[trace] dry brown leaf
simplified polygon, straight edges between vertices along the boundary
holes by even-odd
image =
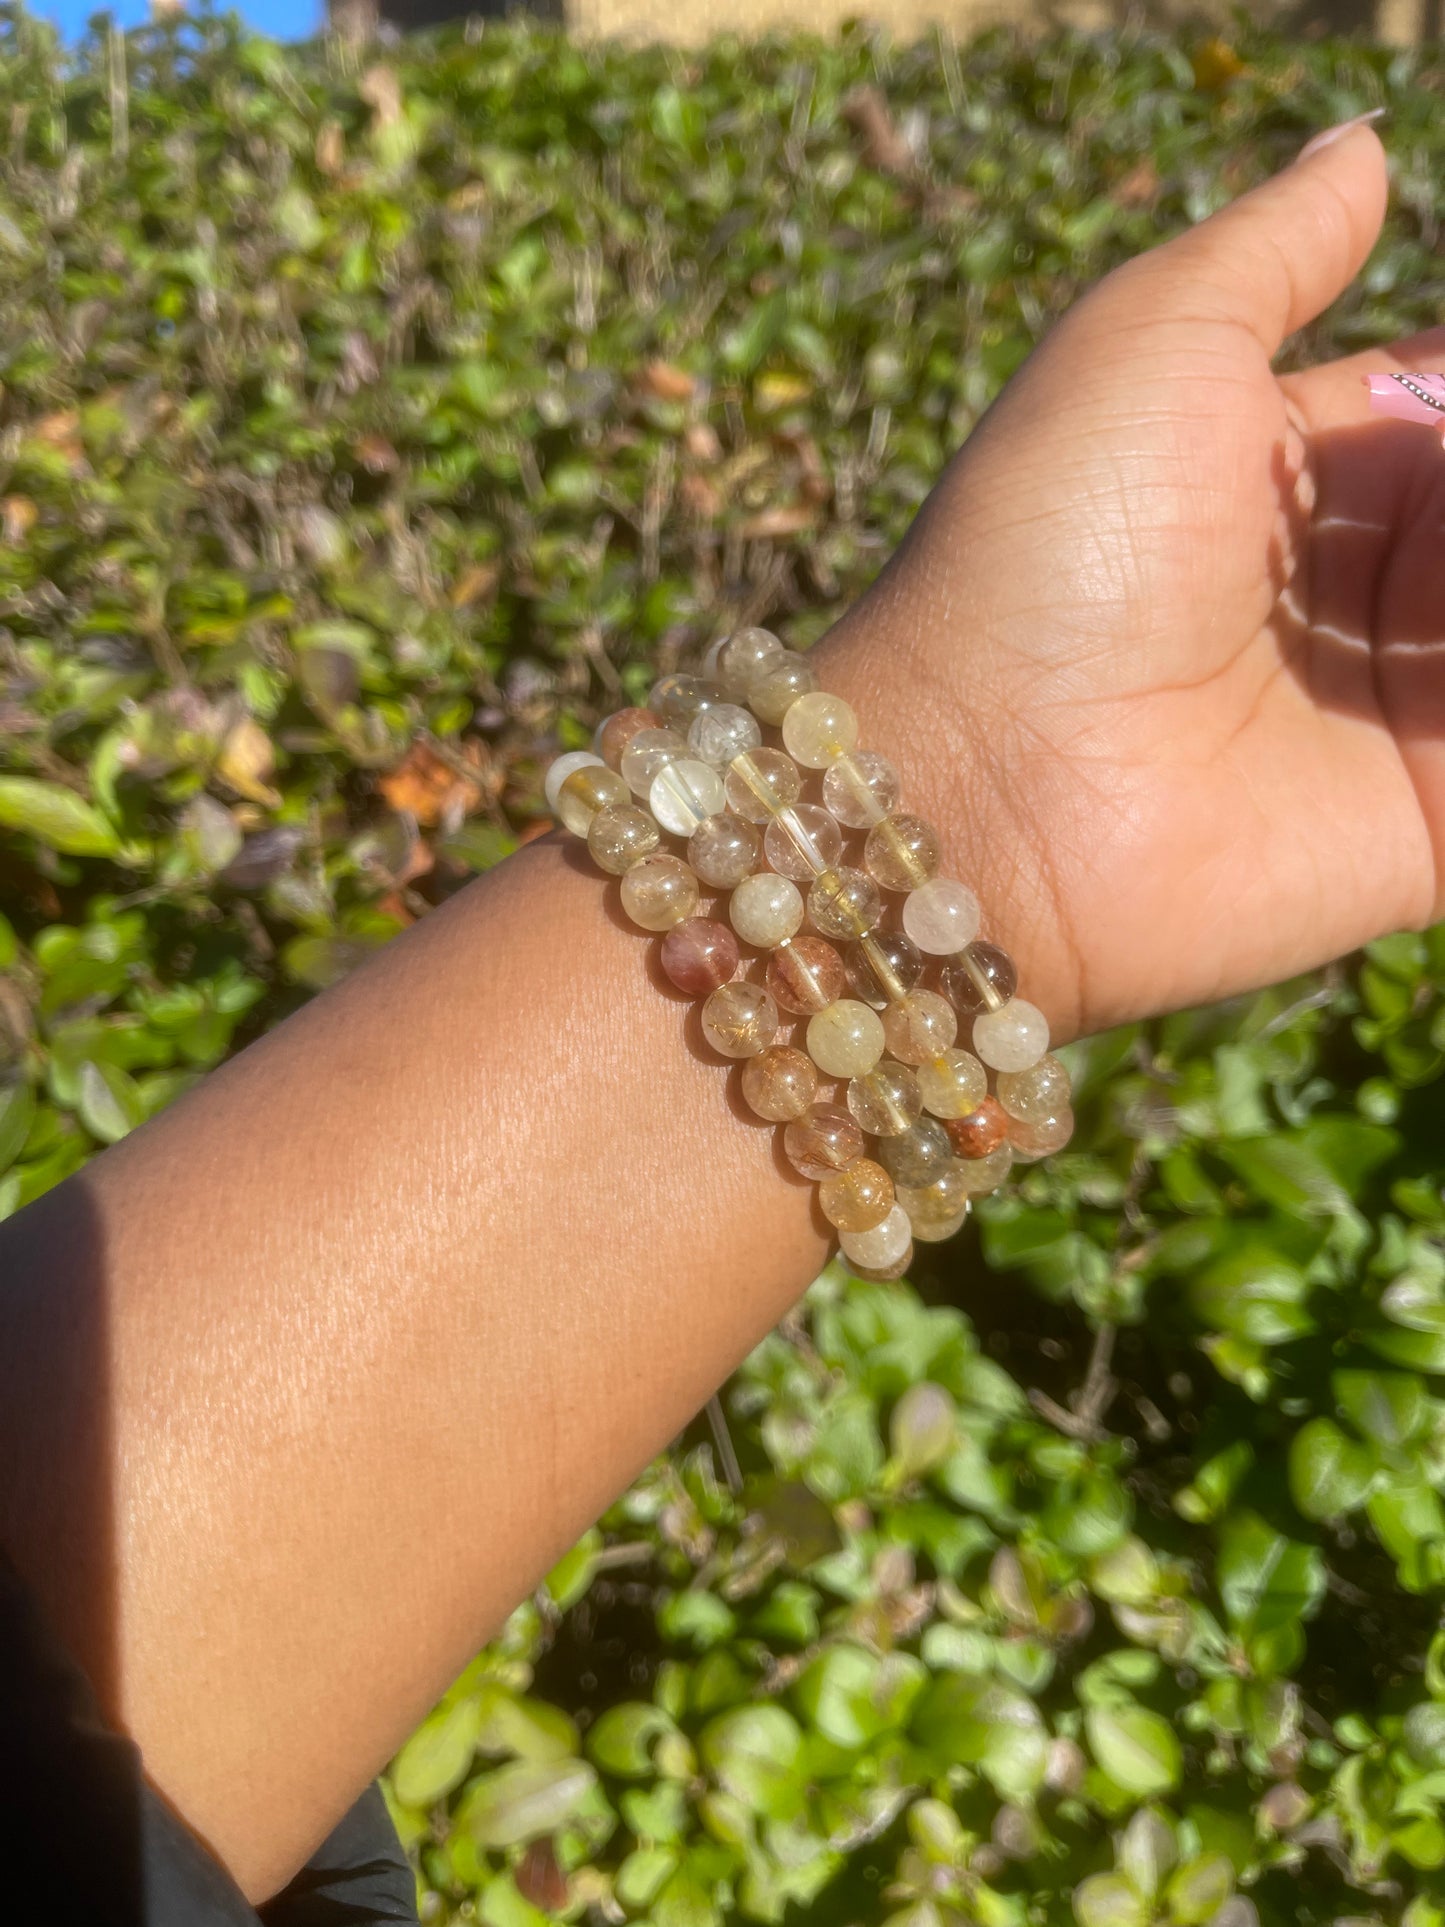
[[[434,826],[445,816],[458,818],[477,808],[483,797],[480,773],[475,781],[465,777],[424,742],[416,741],[396,768],[378,778],[378,789],[392,808],[410,813],[421,826]],[[459,753],[465,762],[480,764],[474,745],[464,745]]]
[[[449,596],[449,602],[453,608],[461,608],[479,600],[492,593],[498,585],[501,575],[501,566],[494,561],[482,564],[475,564],[464,570],[451,589]]]
[[[352,444],[352,451],[363,467],[371,474],[394,474],[400,465],[399,455],[390,441],[379,433],[369,432],[357,437]]]
[[[1214,37],[1201,42],[1190,57],[1195,86],[1204,91],[1218,91],[1246,71],[1246,64],[1231,45],[1220,37]]]
[[[697,389],[696,379],[685,370],[665,361],[654,360],[645,367],[640,378],[642,387],[652,396],[661,400],[679,402],[690,400]]]
[[[1152,203],[1158,194],[1160,183],[1158,172],[1151,158],[1146,157],[1120,179],[1113,189],[1113,198],[1125,207],[1146,206]]]
[[[272,808],[280,805],[281,797],[268,780],[274,771],[275,755],[271,741],[262,727],[251,716],[244,716],[230,728],[223,740],[216,767],[218,774],[228,786],[244,797]]]
[[[866,164],[898,178],[912,181],[917,175],[917,162],[912,150],[894,122],[887,100],[879,88],[870,83],[853,88],[840,102],[840,112],[859,137],[861,156]]]
[[[36,504],[26,496],[12,495],[4,498],[0,508],[3,513],[3,532],[5,541],[12,546],[18,545],[36,522],[38,514]]]
[[[815,522],[815,513],[811,506],[803,504],[782,504],[763,509],[741,523],[739,532],[744,539],[773,539],[797,534],[812,527]]]
[[[683,433],[684,448],[695,460],[710,463],[719,460],[722,454],[721,442],[715,430],[707,422],[693,422],[688,424]]]
[[[385,131],[401,120],[403,113],[401,86],[396,73],[383,63],[377,63],[365,71],[358,83],[358,95],[373,111],[371,127],[373,133]]]
[[[341,172],[344,165],[345,153],[344,131],[340,122],[334,119],[327,119],[318,131],[315,144],[315,164],[320,172],[333,178]]]
[[[721,509],[721,498],[718,490],[707,477],[694,473],[682,475],[678,485],[679,496],[686,510],[700,519],[709,521],[715,519]]]

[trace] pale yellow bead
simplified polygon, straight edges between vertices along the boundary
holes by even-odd
[[[710,1045],[724,1057],[747,1058],[759,1055],[775,1041],[779,1027],[778,1007],[764,988],[744,980],[723,984],[707,998],[701,1010],[702,1029]]]
[[[882,900],[876,885],[864,872],[844,866],[824,873],[814,883],[808,895],[807,906],[810,921],[818,934],[831,939],[862,938],[876,927],[882,917]]]
[[[877,752],[858,751],[838,756],[827,769],[822,784],[823,802],[839,823],[851,828],[869,828],[896,809],[902,793],[901,779],[893,765]]]
[[[960,1160],[966,1174],[965,1180],[972,1196],[994,1191],[1007,1178],[1013,1162],[1013,1148],[1005,1142],[981,1158]]]
[[[619,774],[600,764],[576,768],[563,780],[557,792],[556,811],[565,827],[575,835],[586,838],[595,815],[604,808],[630,803],[628,786]]]
[[[664,852],[643,859],[627,870],[621,881],[622,905],[629,918],[643,929],[661,933],[694,914],[699,898],[698,880],[690,867],[677,858]]]
[[[785,749],[800,763],[809,768],[824,769],[840,755],[850,752],[857,742],[858,726],[856,714],[845,700],[819,691],[801,696],[785,711],[781,726]]]
[[[897,1262],[907,1251],[912,1241],[912,1231],[906,1212],[896,1203],[880,1225],[862,1232],[842,1232],[838,1243],[844,1258],[870,1269],[882,1270]]]
[[[743,701],[750,686],[785,653],[784,645],[777,636],[760,627],[748,627],[712,644],[704,663],[704,674],[718,683],[734,701]]]
[[[729,917],[734,929],[743,941],[758,948],[770,949],[792,937],[801,927],[804,906],[801,892],[792,880],[768,871],[759,871],[745,878],[734,888],[729,903]]]
[[[764,748],[739,754],[729,767],[725,779],[725,793],[728,807],[751,823],[764,823],[796,802],[801,792],[802,777],[795,763],[781,751]]]
[[[924,954],[947,956],[961,950],[977,936],[980,918],[979,904],[973,893],[956,880],[934,877],[911,892],[904,901],[901,920],[906,933]]]
[[[952,1159],[934,1180],[921,1187],[897,1186],[897,1201],[908,1215],[914,1238],[926,1242],[940,1242],[954,1235],[961,1226],[968,1212],[971,1192],[971,1177],[964,1160]]]
[[[878,1014],[865,1004],[851,999],[840,999],[812,1017],[808,1024],[806,1038],[808,1052],[819,1069],[829,1076],[850,1079],[864,1076],[876,1066],[884,1050],[884,1029]]]
[[[901,1135],[915,1123],[922,1111],[922,1101],[914,1072],[907,1067],[885,1058],[869,1072],[850,1081],[846,1094],[847,1109],[862,1129],[870,1135],[880,1137]]]
[[[600,868],[611,875],[622,875],[637,863],[657,851],[661,840],[657,824],[649,814],[628,801],[607,806],[592,819],[587,834],[589,852]]]
[[[953,1048],[918,1066],[915,1074],[924,1107],[931,1115],[943,1118],[963,1118],[971,1115],[987,1096],[987,1075],[980,1061],[965,1049]]]
[[[931,879],[937,872],[941,858],[941,844],[936,830],[923,818],[904,812],[894,812],[871,828],[862,853],[864,867],[883,888],[895,891],[914,891]]]
[[[780,657],[774,659],[747,691],[747,704],[762,723],[773,726],[780,726],[788,710],[797,699],[816,690],[818,685],[817,673],[804,657],[785,650]]]
[[[1041,1123],[1068,1110],[1071,1099],[1070,1079],[1064,1064],[1054,1055],[1046,1054],[1029,1068],[1015,1072],[1000,1072],[996,1082],[996,1093],[1002,1107],[1011,1117],[1028,1124]]]
[[[973,1022],[973,1040],[975,1051],[986,1065],[998,1072],[1021,1072],[1038,1063],[1047,1050],[1049,1041],[1048,1024],[1041,1011],[1025,1000],[1014,997],[997,1010],[981,1013]]]
[[[572,751],[555,758],[548,767],[544,779],[544,793],[549,810],[555,815],[559,813],[559,799],[561,786],[573,772],[590,767],[605,767],[600,756],[591,751]]]
[[[957,1033],[957,1014],[945,998],[930,989],[916,988],[885,1009],[882,1019],[888,1047],[894,1057],[905,1063],[919,1065],[934,1060],[953,1046]]]
[[[620,772],[634,794],[643,798],[647,797],[658,774],[671,763],[683,760],[689,754],[685,738],[675,730],[660,727],[641,730],[629,740],[620,760]]]

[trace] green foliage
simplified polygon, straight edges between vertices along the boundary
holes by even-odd
[[[1365,279],[1299,350],[1366,345],[1435,321],[1440,296],[1437,77],[1422,56],[1329,43],[1195,48],[1137,34],[891,47],[864,32],[629,53],[511,27],[408,44],[361,72],[325,49],[281,51],[221,23],[133,34],[122,124],[103,41],[63,61],[49,32],[0,7],[0,88],[10,101],[0,172],[0,874],[0,1213],[41,1193],[509,848],[541,813],[540,769],[613,702],[746,613],[807,646],[869,581],[960,439],[1076,290],[1276,165],[1315,127],[1386,100],[1396,205]],[[903,1287],[824,1277],[725,1394],[745,1489],[727,1490],[701,1431],[660,1459],[519,1609],[397,1757],[386,1785],[436,1919],[533,1927],[550,1912],[680,1927],[808,1913],[927,1927],[1272,1927],[1350,1917],[1438,1927],[1445,1907],[1445,1112],[1445,930],[1387,938],[1343,969],[1074,1047],[1079,1136]],[[886,95],[894,145],[866,133],[854,89]]]

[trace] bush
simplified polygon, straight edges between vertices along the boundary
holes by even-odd
[[[607,708],[723,627],[764,619],[806,646],[865,585],[979,411],[1078,287],[1278,164],[1313,126],[1388,100],[1396,210],[1367,277],[1302,351],[1387,339],[1433,319],[1439,302],[1436,71],[1422,56],[1345,46],[1000,36],[898,50],[865,33],[630,54],[510,28],[407,45],[354,72],[338,50],[281,51],[226,24],[137,32],[119,86],[102,39],[64,61],[46,31],[0,9],[0,356],[0,875],[0,1211],[42,1192],[539,825],[541,768]],[[825,1275],[726,1391],[740,1493],[703,1427],[658,1461],[511,1620],[397,1757],[387,1787],[436,1918],[530,1927],[544,1911],[700,1927],[724,1917],[1138,1927],[1374,1918],[1437,1927],[1445,1904],[1445,1205],[1441,1185],[1445,932],[1431,932],[1278,991],[1077,1045],[1080,1136],[902,1288]]]

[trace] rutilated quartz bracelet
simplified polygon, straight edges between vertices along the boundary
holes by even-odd
[[[660,936],[660,965],[677,989],[702,1000],[702,1031],[721,1057],[741,1060],[742,1095],[756,1116],[781,1125],[789,1163],[819,1186],[819,1202],[853,1271],[874,1279],[899,1277],[911,1262],[914,1240],[941,1241],[961,1227],[973,1196],[996,1189],[1013,1164],[1059,1150],[1073,1130],[1068,1071],[1048,1050],[1048,1023],[1036,1007],[1017,996],[1013,960],[979,937],[979,903],[965,884],[940,876],[941,842],[932,824],[901,808],[901,779],[888,759],[857,747],[858,721],[848,703],[819,689],[812,664],[765,629],[747,628],[712,645],[700,676],[669,674],[654,685],[646,707],[623,708],[598,724],[593,749],[557,757],[544,780],[549,807],[619,884],[630,921]],[[703,888],[728,893],[727,920],[697,915]],[[767,957],[760,981],[740,974],[745,951]],[[818,1102],[820,1078],[844,1085],[843,1102]],[[846,835],[863,836],[859,863],[844,862]],[[902,899],[897,928],[885,924],[885,896]],[[805,773],[821,776],[818,801],[804,801]],[[664,836],[686,840],[687,861],[664,847]],[[782,748],[764,743],[764,726],[781,732]],[[973,1051],[958,1046],[960,1020],[968,1027]]]

